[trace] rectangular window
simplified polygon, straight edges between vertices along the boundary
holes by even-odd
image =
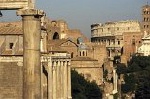
[[[118,45],[120,45],[120,41],[118,41]]]
[[[14,44],[15,43],[9,43],[9,49],[12,49]]]

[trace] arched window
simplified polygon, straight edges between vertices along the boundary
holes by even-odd
[[[53,40],[58,39],[59,39],[59,35],[56,31],[53,36]]]

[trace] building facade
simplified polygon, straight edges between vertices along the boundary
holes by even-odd
[[[148,35],[142,38],[142,44],[138,49],[138,53],[144,56],[149,56],[150,54],[150,35]]]
[[[148,5],[146,5],[142,7],[142,25],[143,33],[145,33],[146,31],[147,35],[150,34],[150,6]]]
[[[0,78],[0,91],[3,93],[0,93],[0,98],[3,99],[22,99],[23,81],[23,37],[22,26],[21,22],[9,23],[10,22],[6,23],[1,23],[0,28]],[[70,54],[69,54],[65,51],[60,51],[62,50],[56,51],[49,51],[47,47],[47,33],[45,29],[43,28],[41,32],[41,44],[40,48],[41,52],[41,73],[42,77],[41,82],[41,95],[42,95],[41,99],[56,99],[60,98],[65,99],[71,99],[71,67],[70,62],[71,64],[71,59]]]
[[[132,34],[132,36],[137,35],[138,35],[138,38],[137,36],[136,37],[139,41],[137,42],[140,42],[142,41],[139,40],[140,39],[142,35],[141,34],[141,27],[139,22],[138,21],[128,20],[126,21],[110,22],[108,22],[104,24],[92,24],[91,27],[91,37],[92,35],[91,41],[97,44],[105,44],[108,52],[109,57],[113,59],[114,56],[120,56],[124,54],[124,52],[128,54],[129,54],[131,49],[133,49],[133,48],[132,48],[128,50],[125,48],[127,48],[125,41],[129,41],[133,40],[134,37],[133,38],[129,37],[131,38],[126,38],[127,33],[130,37]],[[136,49],[136,46],[134,46],[134,47],[135,50]],[[135,51],[134,49],[133,53],[135,53]],[[136,43],[137,41],[135,41]]]

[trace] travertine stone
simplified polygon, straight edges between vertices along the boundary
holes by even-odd
[[[23,49],[24,47],[23,54],[24,54],[23,59],[23,99],[41,99],[41,73],[40,56],[40,34],[41,26],[40,17],[44,14],[37,10],[31,9],[27,9],[25,10],[18,10],[17,15],[21,15],[23,19],[22,18],[23,24],[23,38],[24,36],[23,43]]]

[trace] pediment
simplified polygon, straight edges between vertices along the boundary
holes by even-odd
[[[60,47],[61,46],[67,46],[70,47],[68,46],[73,47],[77,47],[78,45],[74,42],[70,40],[66,40],[68,41],[61,43]]]

